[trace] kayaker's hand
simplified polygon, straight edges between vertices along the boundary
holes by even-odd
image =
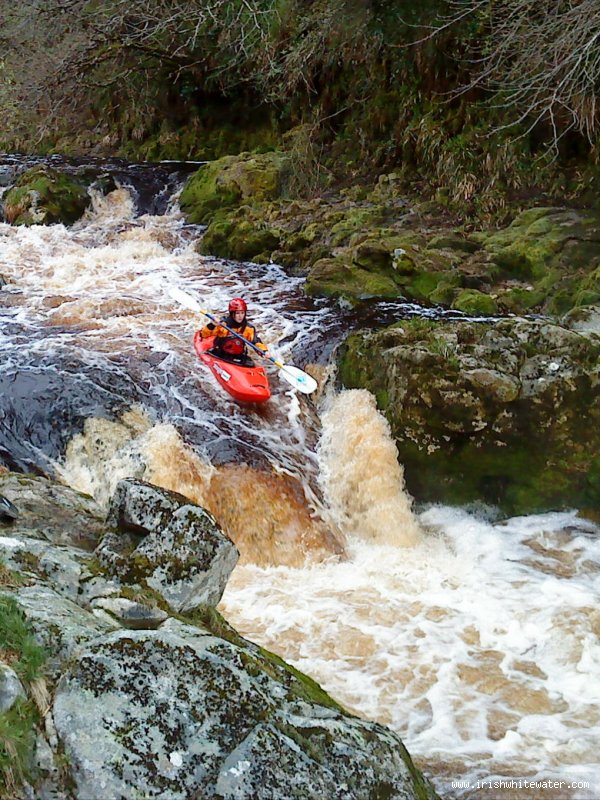
[[[206,327],[210,330],[214,330],[216,326],[214,323],[210,322],[209,322]]]

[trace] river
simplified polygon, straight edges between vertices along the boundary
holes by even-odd
[[[200,256],[195,247],[203,229],[187,224],[176,203],[176,187],[194,165],[131,166],[114,163],[95,165],[113,172],[120,187],[106,196],[95,195],[92,209],[74,226],[16,228],[0,222],[0,274],[7,283],[0,291],[0,459],[12,468],[52,475],[94,496],[104,508],[118,479],[133,475],[176,490],[213,510],[242,553],[219,609],[244,636],[268,648],[316,679],[349,710],[389,725],[401,735],[411,753],[445,798],[592,798],[600,795],[597,743],[600,738],[600,693],[597,679],[600,656],[600,540],[598,528],[571,511],[497,521],[487,508],[415,507],[403,486],[403,474],[388,428],[368,392],[341,390],[335,383],[334,350],[349,328],[420,314],[443,316],[411,305],[386,303],[358,312],[303,296],[302,279],[289,277],[276,265],[241,264]],[[271,370],[272,399],[263,408],[241,407],[230,401],[195,357],[192,335],[202,321],[168,297],[169,286],[182,288],[218,314],[232,295],[246,297],[252,319],[274,354],[313,373],[325,386],[315,399],[297,394]]]

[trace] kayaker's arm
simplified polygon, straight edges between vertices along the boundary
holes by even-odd
[[[252,325],[248,325],[245,330],[244,333],[245,338],[247,338],[249,342],[259,349],[266,357],[270,357],[268,348],[262,341],[258,335],[254,326]]]
[[[221,337],[225,337],[229,335],[228,331],[224,328],[212,322],[210,322],[200,330],[200,334],[202,338],[207,338],[213,336]]]

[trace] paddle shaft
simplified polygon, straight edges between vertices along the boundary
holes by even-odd
[[[279,362],[272,357],[265,354],[260,348],[240,334],[235,331],[204,309],[199,308],[198,310],[204,315],[209,318],[212,322],[228,331],[230,334],[239,339],[249,346],[265,359],[269,360],[278,367],[282,369],[285,365],[283,363]]]

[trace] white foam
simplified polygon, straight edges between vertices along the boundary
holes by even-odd
[[[582,766],[595,763],[600,721],[597,675],[600,659],[597,635],[599,578],[592,565],[600,558],[600,539],[564,531],[580,523],[575,514],[538,515],[495,526],[455,509],[435,507],[420,515],[420,523],[427,532],[422,542],[407,550],[353,540],[351,562],[297,570],[237,568],[225,594],[221,608],[235,627],[316,678],[335,697],[353,710],[391,725],[402,734],[411,753],[427,765],[428,761],[462,763],[461,776],[440,765],[435,776],[441,790],[451,791],[451,778],[499,775],[539,775],[565,777],[573,760],[582,765],[580,777],[593,781],[596,793],[600,785],[600,768]],[[531,542],[542,542],[557,535],[579,550],[573,576],[566,578],[531,563]]]

